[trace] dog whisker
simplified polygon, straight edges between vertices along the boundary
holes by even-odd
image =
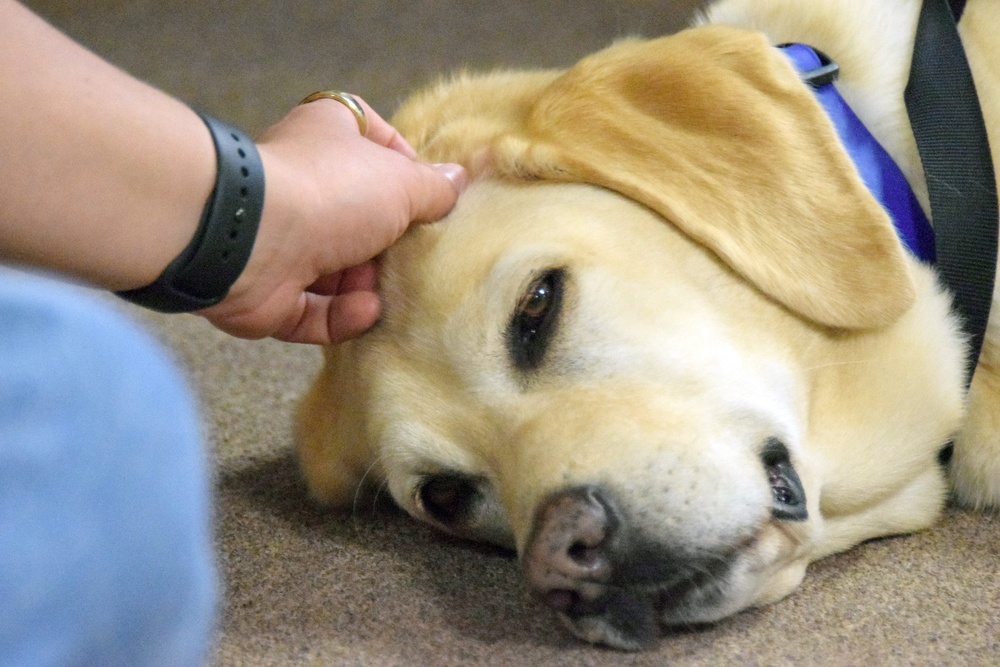
[[[388,489],[388,482],[389,481],[385,480],[379,484],[376,489],[372,499],[371,507],[373,514],[376,508],[379,498],[383,491]]]
[[[360,501],[367,483],[377,466],[383,465],[389,461],[391,452],[382,452],[375,458],[365,471],[356,486],[351,509],[352,518],[357,526],[359,516],[359,507]],[[375,507],[382,490],[388,487],[388,480],[382,480],[377,486],[372,500],[371,511],[374,512]]]
[[[808,373],[826,368],[838,366],[864,365],[872,363],[877,360],[873,358],[868,359],[848,360],[830,362],[816,365],[804,368],[803,370]]]

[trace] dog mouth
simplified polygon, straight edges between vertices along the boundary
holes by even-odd
[[[732,604],[733,570],[744,554],[751,550],[763,525],[735,540],[731,546],[700,549],[687,545],[670,546],[649,538],[629,524],[610,493],[600,486],[586,485],[554,493],[539,507],[534,530],[523,557],[527,580],[541,599],[556,611],[573,632],[585,640],[629,650],[647,649],[657,640],[663,626],[694,625],[715,621],[738,610]],[[771,522],[802,521],[807,518],[805,494],[787,448],[780,440],[771,438],[763,447],[759,455],[772,495]]]
[[[670,570],[670,577],[657,577],[657,581],[643,581],[641,577],[627,576],[628,581],[614,581],[604,584],[594,582],[590,590],[553,589],[545,594],[544,601],[559,613],[571,630],[586,640],[628,650],[644,650],[650,648],[659,637],[664,627],[677,626],[695,626],[718,619],[710,612],[724,604],[729,590],[730,573],[744,546],[722,553],[705,554],[698,558],[677,559],[660,557],[652,566],[648,560],[643,570]]]

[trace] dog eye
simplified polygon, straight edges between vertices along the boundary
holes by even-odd
[[[478,498],[477,485],[473,479],[459,474],[451,473],[445,473],[426,477],[417,492],[418,503],[431,518],[443,524],[449,525],[462,522],[469,517]]]
[[[772,492],[772,516],[777,519],[791,521],[802,521],[808,518],[804,488],[791,462],[788,448],[779,440],[771,437],[766,444],[760,455]]]
[[[535,369],[541,364],[555,328],[561,307],[565,273],[563,269],[554,269],[545,272],[532,282],[519,303],[510,323],[507,336],[509,352],[516,367],[526,371]]]

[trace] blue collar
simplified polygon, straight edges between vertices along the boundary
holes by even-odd
[[[842,142],[857,168],[866,186],[890,216],[901,240],[915,257],[924,262],[932,263],[936,260],[934,231],[908,183],[897,165],[845,102],[833,84],[837,71],[837,65],[820,52],[804,44],[786,44],[779,47],[803,75],[812,88],[816,97],[833,123]]]

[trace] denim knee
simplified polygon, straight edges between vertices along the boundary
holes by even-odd
[[[211,629],[215,590],[206,454],[193,401],[182,377],[163,349],[138,327],[97,299],[49,280],[0,272],[0,663],[22,665],[194,665],[202,661]]]

